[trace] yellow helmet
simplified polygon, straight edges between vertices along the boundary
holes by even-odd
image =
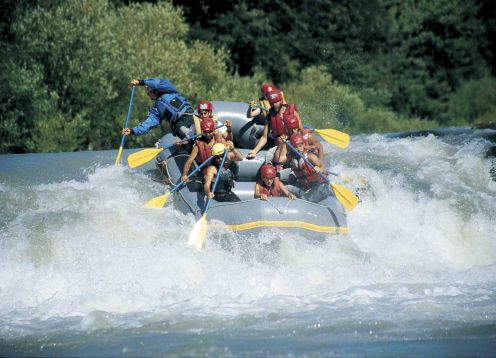
[[[223,155],[225,151],[226,148],[224,144],[222,143],[217,143],[215,144],[214,144],[211,151],[213,156]]]

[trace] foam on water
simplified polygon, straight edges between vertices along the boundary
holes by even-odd
[[[495,322],[496,294],[496,183],[489,178],[490,163],[482,155],[488,143],[477,141],[456,145],[431,136],[419,139],[386,139],[381,136],[369,136],[356,139],[345,152],[329,147],[331,168],[343,176],[335,180],[360,193],[361,203],[348,216],[350,235],[331,238],[325,243],[310,242],[296,235],[281,236],[278,231],[268,231],[258,238],[241,239],[229,232],[215,231],[208,235],[205,248],[201,253],[186,246],[186,240],[194,222],[193,215],[184,215],[173,208],[172,197],[164,210],[151,210],[140,207],[150,198],[163,193],[163,186],[150,180],[145,173],[107,165],[95,166],[74,179],[50,180],[44,183],[16,184],[6,179],[1,182],[1,208],[6,214],[0,221],[0,246],[2,261],[0,265],[0,336],[14,337],[32,332],[70,328],[83,331],[118,326],[135,327],[165,320],[189,322],[192,317],[229,318],[242,322],[247,317],[278,315],[306,315],[309,323],[324,317],[355,323],[364,320],[405,322],[423,318],[430,321],[439,318],[456,321]],[[64,160],[70,161],[71,153]]]

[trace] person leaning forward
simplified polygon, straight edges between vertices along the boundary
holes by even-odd
[[[224,143],[216,143],[212,148],[212,154],[214,157],[212,164],[208,168],[204,180],[204,192],[209,199],[216,198],[214,199],[220,202],[235,202],[240,201],[239,197],[232,192],[237,171],[237,164],[234,162],[243,160],[243,156],[234,146],[231,141]],[[220,175],[218,183],[215,189],[215,194],[211,190],[212,184],[216,175]],[[219,168],[222,162],[225,150],[229,150],[226,159],[222,168]]]
[[[131,86],[144,86],[146,92],[150,99],[155,101],[153,107],[150,108],[147,116],[144,121],[134,128],[122,128],[122,134],[127,135],[135,135],[139,136],[148,133],[154,127],[159,125],[163,119],[167,120],[173,134],[179,138],[184,139],[193,123],[193,109],[186,99],[176,88],[170,81],[157,78],[150,78],[142,80],[135,79],[131,80]]]

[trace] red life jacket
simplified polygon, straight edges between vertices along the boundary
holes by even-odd
[[[278,138],[283,134],[289,135],[284,123],[284,118],[290,115],[294,115],[295,110],[296,108],[295,104],[284,104],[280,111],[276,113],[271,110],[269,113],[269,127],[275,140],[276,144],[280,144]]]
[[[279,178],[275,177],[277,178],[274,178],[273,184],[270,190],[266,187],[262,179],[258,179],[257,182],[261,189],[259,193],[267,195],[269,197],[271,196],[276,197],[280,197],[281,195],[280,185]]]
[[[309,186],[317,182],[323,183],[324,181],[318,173],[314,171],[310,165],[305,162],[302,158],[293,153],[289,153],[290,159],[291,167],[299,183],[304,187]],[[306,159],[308,159],[306,153],[302,155],[304,155]]]
[[[200,165],[212,156],[211,147],[208,143],[201,139],[204,137],[200,137],[200,139],[196,139],[195,142],[198,148],[198,154],[195,159],[198,165]],[[215,143],[222,143],[225,141],[219,133],[215,133],[214,136]],[[205,174],[208,166],[205,166],[201,171]]]

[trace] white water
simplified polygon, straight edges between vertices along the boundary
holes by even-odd
[[[79,158],[68,173],[66,168],[76,161],[74,153],[52,155],[0,156],[0,253],[0,346],[0,353],[38,355],[51,343],[52,354],[103,355],[110,346],[97,340],[102,328],[111,341],[122,334],[131,342],[138,329],[141,342],[148,337],[148,348],[123,344],[109,354],[173,353],[178,355],[256,353],[260,355],[293,353],[356,354],[356,343],[425,341],[436,342],[480,339],[479,350],[465,352],[485,354],[495,348],[496,323],[496,183],[489,177],[491,162],[483,156],[490,143],[480,140],[451,142],[433,137],[409,139],[386,139],[380,135],[356,138],[345,152],[329,147],[331,168],[352,181],[339,181],[352,190],[362,188],[360,205],[348,215],[349,236],[332,237],[325,243],[311,242],[296,236],[281,237],[276,231],[247,241],[225,232],[211,232],[201,253],[187,247],[186,241],[195,219],[174,210],[171,199],[163,211],[141,208],[147,200],[163,192],[163,186],[150,180],[145,172],[111,166],[113,152]],[[181,333],[183,345],[173,350],[154,339],[156,333],[162,337]],[[442,344],[426,352],[451,355],[464,350],[448,350]],[[76,335],[83,331],[95,340],[88,349]],[[79,348],[56,351],[54,347],[71,341]],[[368,355],[380,355],[384,346],[363,351]],[[401,349],[386,346],[386,352],[402,353]],[[211,344],[198,343],[198,336],[207,337]],[[290,351],[280,350],[281,342],[290,346]],[[346,342],[345,347],[336,348],[336,342]],[[248,342],[258,342],[256,350]],[[36,161],[39,169],[31,171]],[[23,343],[21,337],[32,337]]]

